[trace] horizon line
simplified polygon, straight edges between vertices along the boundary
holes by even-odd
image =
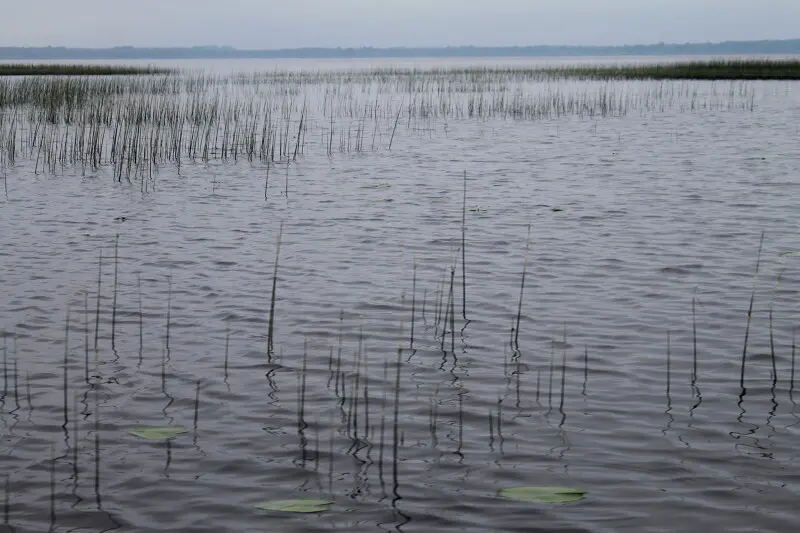
[[[275,52],[313,50],[442,50],[463,48],[500,49],[548,48],[628,48],[682,46],[708,46],[732,44],[784,43],[800,41],[800,37],[781,39],[752,39],[738,40],[669,42],[663,41],[647,43],[605,44],[513,44],[491,45],[466,44],[428,45],[400,45],[378,46],[371,45],[351,46],[332,45],[324,46],[301,46],[277,48],[242,48],[221,44],[167,45],[132,45],[92,46],[53,45],[24,45],[0,44],[0,49],[56,49],[89,50],[142,49],[165,50],[186,49],[186,50],[202,48],[246,52]]]

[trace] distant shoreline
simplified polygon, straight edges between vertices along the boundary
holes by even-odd
[[[678,61],[647,64],[554,66],[492,69],[470,68],[450,69],[449,73],[454,76],[467,75],[472,77],[486,74],[493,71],[499,75],[512,73],[525,79],[538,81],[569,78],[587,80],[691,80],[800,80],[800,58],[782,59],[765,58],[751,59],[718,59],[702,61]],[[92,64],[38,63],[0,63],[0,78],[7,76],[119,76],[173,74],[181,73],[179,69],[169,69],[152,66],[147,67]],[[426,71],[395,69],[374,69],[373,74],[398,76],[420,74]],[[428,72],[442,72],[440,68]]]
[[[96,60],[175,59],[343,59],[406,58],[511,57],[662,56],[691,55],[793,55],[800,54],[800,39],[785,40],[729,41],[715,43],[651,44],[613,46],[572,46],[548,45],[489,47],[465,46],[442,47],[340,48],[301,48],[266,50],[246,50],[223,46],[165,47],[132,47],[126,46],[107,48],[43,47],[16,47],[0,46],[0,60]]]

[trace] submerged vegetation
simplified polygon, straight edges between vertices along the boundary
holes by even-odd
[[[0,76],[102,76],[168,74],[175,70],[154,66],[140,66],[69,64],[36,64],[14,63],[0,64]]]

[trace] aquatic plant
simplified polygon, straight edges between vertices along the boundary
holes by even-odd
[[[34,162],[34,172],[58,173],[77,168],[83,174],[107,167],[118,182],[140,178],[143,191],[165,163],[180,169],[186,161],[259,162],[265,172],[265,198],[268,191],[270,170],[277,162],[292,163],[317,150],[328,155],[395,149],[403,128],[410,134],[432,135],[443,130],[450,119],[535,121],[571,117],[596,118],[665,112],[669,110],[755,110],[759,93],[752,81],[732,80],[724,84],[688,80],[677,73],[700,66],[675,66],[563,67],[544,69],[509,67],[445,69],[377,69],[351,72],[317,71],[249,73],[225,76],[194,72],[129,76],[0,77],[0,166],[12,166],[23,159]],[[659,69],[676,73],[675,79],[630,82],[634,77]]]
[[[170,69],[150,65],[144,66],[101,65],[85,64],[53,64],[31,63],[6,63],[0,65],[0,76],[107,76],[164,74],[178,72],[174,69]]]

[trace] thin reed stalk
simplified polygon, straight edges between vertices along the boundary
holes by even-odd
[[[274,315],[275,307],[278,269],[283,229],[283,222],[281,222],[276,247],[276,252],[272,283],[272,291],[270,305],[270,311],[268,323],[267,352],[268,362],[271,362],[274,351],[273,337],[274,331]]]
[[[755,270],[751,295],[748,308],[743,350],[741,359],[740,376],[740,388],[745,391],[745,374],[747,350],[748,345],[749,333],[755,296],[755,292],[761,259],[761,255],[764,238],[764,232],[762,231],[760,239]]]
[[[520,294],[516,319],[516,324],[514,330],[514,344],[517,350],[519,347],[519,336],[522,306],[525,281],[528,263],[528,257],[530,241],[531,226],[529,223],[526,241],[525,256],[523,269],[521,279],[520,290]]]

